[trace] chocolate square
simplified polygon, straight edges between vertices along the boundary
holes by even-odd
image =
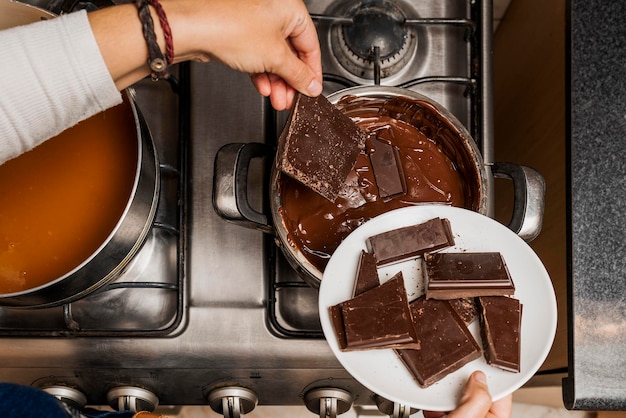
[[[478,309],[476,303],[475,298],[460,298],[458,299],[452,299],[448,301],[452,307],[459,316],[467,326],[474,322],[478,317]]]
[[[466,297],[511,295],[515,292],[515,288],[503,258],[499,252],[467,252],[465,253],[447,253],[425,254],[422,263],[422,272],[424,276],[427,298],[446,299],[454,299]]]
[[[478,297],[481,308],[481,334],[485,357],[488,364],[512,372],[520,372],[522,304],[518,300],[512,297],[500,296]]]
[[[375,255],[362,250],[359,260],[353,295],[357,296],[364,292],[372,289],[375,287],[379,286],[380,282],[376,264],[376,260]]]
[[[400,272],[383,284],[350,299],[329,308],[339,345],[344,351],[355,350],[393,348],[398,347],[420,348],[420,344],[416,338],[402,273]]]
[[[383,266],[399,262],[450,246],[454,245],[454,238],[451,231],[449,219],[435,218],[419,224],[405,227],[392,230],[370,237],[366,241],[368,251],[375,254],[378,266]]]
[[[302,94],[298,94],[288,120],[279,138],[276,162],[277,168],[331,201],[335,200],[342,186],[353,167],[359,154],[364,148],[367,134],[362,130],[348,117],[341,112],[322,95],[314,98]]]
[[[402,168],[399,152],[394,146],[382,140],[375,136],[370,136],[368,143],[368,153],[377,187],[380,198],[385,202],[390,200],[394,197],[405,194],[407,190],[404,174]]]
[[[410,304],[416,334],[421,344],[422,348],[418,350],[406,349],[397,349],[396,352],[421,387],[427,387],[481,356],[481,348],[461,319],[452,308],[448,301],[436,300],[429,300],[421,297]]]

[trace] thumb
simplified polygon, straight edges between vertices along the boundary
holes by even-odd
[[[289,46],[285,44],[285,49],[282,55],[283,57],[271,72],[283,79],[286,83],[299,92],[309,96],[317,96],[322,93],[323,87],[321,81],[316,73],[306,62],[299,58]]]
[[[470,377],[461,398],[460,405],[452,412],[448,416],[449,418],[484,417],[488,414],[492,404],[492,399],[487,386],[485,373],[476,370]]]

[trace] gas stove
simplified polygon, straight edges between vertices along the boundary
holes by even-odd
[[[162,188],[153,230],[138,255],[116,280],[89,296],[55,308],[37,309],[0,308],[0,380],[40,387],[75,405],[110,405],[115,408],[152,410],[156,405],[209,405],[226,416],[235,415],[232,410],[248,412],[256,405],[305,405],[314,413],[341,413],[354,404],[379,404],[386,413],[394,408],[354,380],[335,359],[321,333],[317,308],[317,290],[307,285],[283,258],[270,234],[223,220],[213,209],[214,156],[224,144],[243,142],[275,143],[287,113],[273,111],[267,100],[259,96],[247,77],[215,63],[178,65],[174,83],[143,81],[133,87],[138,106],[146,119],[155,142],[160,164]],[[493,163],[491,68],[491,1],[421,1],[395,0],[335,1],[306,1],[317,27],[322,47],[325,95],[348,86],[378,84],[410,88],[444,105],[467,127],[477,142],[488,167]],[[261,159],[251,164],[248,184],[250,204],[261,209],[265,205],[268,163]]]

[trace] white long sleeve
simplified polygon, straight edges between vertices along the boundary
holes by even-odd
[[[0,31],[0,119],[0,164],[29,150],[80,121],[122,102],[122,98],[107,69],[89,25],[86,12],[81,11],[49,20]]]

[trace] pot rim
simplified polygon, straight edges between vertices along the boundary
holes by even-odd
[[[486,215],[489,209],[488,200],[488,185],[486,168],[478,146],[467,129],[450,111],[434,100],[415,91],[392,86],[357,86],[343,89],[329,94],[326,98],[335,105],[342,97],[349,96],[381,98],[406,97],[424,101],[430,104],[457,129],[457,134],[461,137],[466,148],[469,148],[473,164],[478,174],[480,182],[479,187],[478,208],[477,212]],[[303,253],[290,243],[287,230],[280,214],[281,206],[278,184],[279,173],[274,163],[272,178],[271,190],[278,190],[271,195],[270,204],[275,230],[282,247],[286,247],[288,251],[283,251],[289,263],[298,271],[303,272],[302,277],[309,285],[319,288],[324,273],[316,267],[304,257]]]

